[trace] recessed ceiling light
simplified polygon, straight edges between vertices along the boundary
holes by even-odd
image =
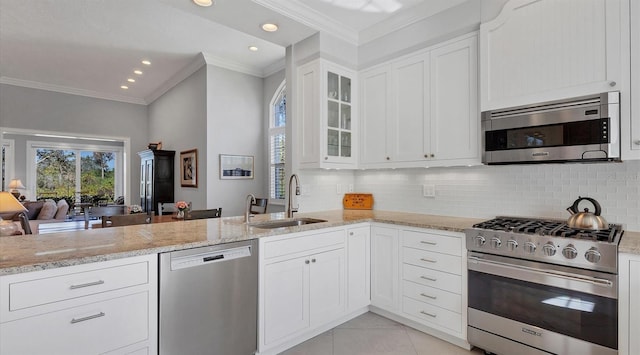
[[[148,60],[142,60],[141,63],[148,66],[149,65],[151,65],[151,62]]]
[[[249,46],[248,48],[249,50],[254,52],[258,51],[258,47],[254,46]]]
[[[278,30],[278,26],[275,24],[270,23],[266,23],[262,25],[262,29],[267,32],[274,32]]]
[[[124,85],[123,84],[120,88],[125,90],[129,88],[128,86]]]
[[[144,73],[140,70],[134,70],[134,73],[138,75],[142,75]]]
[[[213,5],[214,1],[212,0],[193,0],[193,1],[196,5],[204,7],[208,7],[212,5]]]
[[[128,78],[127,81],[133,83],[135,82],[135,79],[131,78]]]

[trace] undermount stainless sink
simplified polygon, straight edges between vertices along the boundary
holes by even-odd
[[[310,218],[295,218],[293,219],[279,220],[275,220],[263,222],[250,223],[249,226],[262,229],[271,229],[289,227],[299,226],[318,223],[327,222],[327,220],[318,219]]]

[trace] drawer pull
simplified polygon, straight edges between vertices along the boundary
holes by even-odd
[[[422,258],[419,260],[426,262],[433,263],[437,263],[437,260],[428,259],[424,258]]]
[[[431,281],[435,281],[434,282],[438,280],[436,278],[432,278],[427,276],[420,276],[420,278]]]
[[[71,323],[72,324],[78,323],[105,316],[105,314],[104,312],[100,312],[100,313],[84,317],[80,318],[72,318]]]
[[[76,289],[93,286],[100,285],[106,283],[102,280],[97,280],[99,281],[92,282],[76,285],[72,285],[71,284],[70,289]]]
[[[424,241],[420,241],[420,243],[434,246],[437,245],[437,242]]]
[[[438,317],[437,316],[436,314],[429,313],[424,311],[420,311],[420,313],[428,316],[434,318]]]
[[[420,295],[427,298],[435,300],[436,298],[437,300],[437,296],[434,296],[423,293],[420,294]]]

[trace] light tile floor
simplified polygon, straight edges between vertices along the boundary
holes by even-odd
[[[480,355],[485,353],[478,349],[468,351],[431,336],[370,312],[368,312],[292,348],[279,355]]]

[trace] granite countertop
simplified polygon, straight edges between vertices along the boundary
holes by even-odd
[[[478,219],[384,211],[337,210],[309,213],[302,213],[295,216],[322,219],[328,222],[293,227],[270,229],[262,229],[246,225],[242,216],[231,217],[105,228],[37,235],[4,237],[0,237],[0,276],[134,256],[158,253],[253,239],[262,237],[301,232],[364,222],[374,222],[461,232],[484,219]],[[620,253],[640,254],[640,232],[625,231],[619,247]],[[253,216],[252,223],[272,220],[285,219],[284,213]]]
[[[377,222],[453,231],[462,231],[481,220],[473,219],[398,212],[343,210],[321,212],[296,214],[296,217],[305,217],[323,219],[327,222],[294,227],[271,229],[262,229],[245,225],[243,217],[231,217],[128,226],[124,227],[103,228],[38,235],[0,237],[0,275],[6,275],[142,255],[159,253],[278,235],[364,222]],[[283,213],[253,216],[252,223],[286,218]]]
[[[619,253],[624,253],[635,254],[640,255],[640,232],[629,231],[625,231],[621,239],[618,249]]]

